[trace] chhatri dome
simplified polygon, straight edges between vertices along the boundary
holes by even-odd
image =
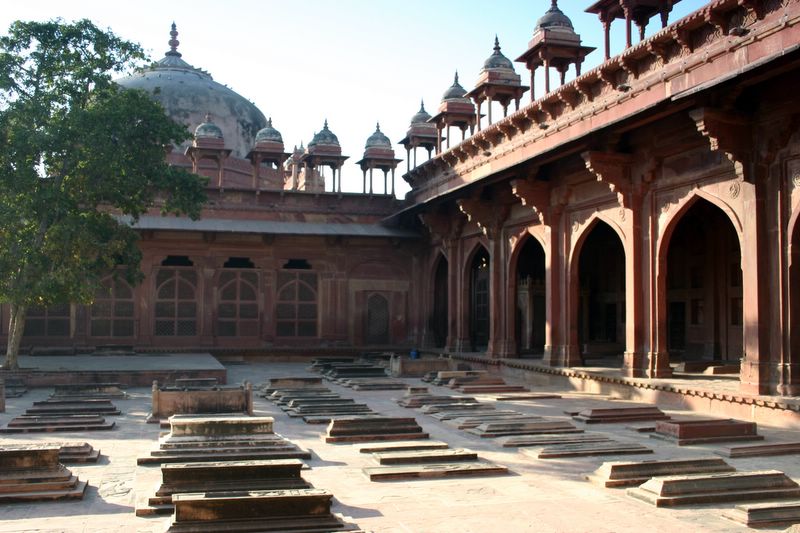
[[[267,120],[267,125],[263,129],[259,130],[256,136],[256,143],[268,141],[283,143],[282,136],[279,131],[274,128],[272,124],[272,120],[271,118]]]
[[[325,120],[323,129],[319,132],[315,134],[308,146],[310,148],[323,145],[336,146],[340,146],[337,136],[329,130],[327,120]]]
[[[552,0],[551,6],[537,22],[534,32],[541,29],[565,28],[574,31],[574,27],[571,21],[558,7],[557,0]]]
[[[501,52],[498,36],[495,36],[494,48],[493,54],[484,62],[483,71],[494,70],[509,69],[513,71],[514,70],[513,63],[505,56]]]
[[[197,126],[194,133],[194,137],[197,139],[201,138],[224,139],[224,135],[222,131],[212,120],[210,114],[206,114],[204,122]]]
[[[366,143],[365,148],[385,148],[392,149],[392,145],[390,140],[382,131],[381,133],[379,122],[376,126],[376,131],[367,139]]]
[[[412,118],[410,123],[411,125],[427,123],[431,118],[431,114],[427,113],[424,107],[424,101],[421,101],[420,109]]]
[[[461,100],[465,99],[469,101],[469,100],[466,96],[467,91],[460,85],[458,75],[456,71],[453,84],[451,85],[443,95],[442,102],[456,100]]]
[[[214,117],[215,126],[221,132],[227,148],[231,149],[235,157],[244,158],[254,145],[257,133],[267,126],[267,119],[257,107],[245,98],[223,85],[214,81],[210,74],[185,62],[178,50],[177,29],[173,22],[170,34],[170,49],[161,60],[128,77],[117,80],[118,84],[125,88],[143,90],[164,107],[168,115],[178,123],[186,125],[191,131],[204,123],[207,114]],[[181,152],[188,146],[188,142],[180,147]]]

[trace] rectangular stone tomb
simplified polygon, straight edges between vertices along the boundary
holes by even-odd
[[[542,421],[542,417],[534,415],[524,415],[517,412],[498,411],[493,413],[487,413],[464,416],[464,413],[438,413],[433,416],[458,429],[468,429],[477,427],[484,423],[491,422],[507,422],[522,423]]]
[[[72,397],[89,398],[126,398],[126,393],[121,387],[120,383],[76,383],[72,384],[63,384],[54,386],[54,392],[51,398],[68,398]]]
[[[177,415],[169,418],[170,430],[170,437],[192,436],[213,437],[232,435],[274,434],[273,424],[275,420],[271,417],[218,416],[183,416]]]
[[[698,458],[696,459],[677,459],[631,462],[605,462],[594,472],[586,475],[586,479],[602,486],[609,487],[637,486],[656,476],[722,472],[732,472],[736,470],[720,458]]]
[[[280,407],[285,408],[293,400],[315,399],[320,400],[326,399],[331,400],[336,400],[342,398],[340,394],[329,392],[326,392],[317,394],[304,393],[300,394],[296,393],[287,394],[279,396],[271,397],[267,398]]]
[[[309,415],[301,417],[306,424],[314,425],[329,424],[333,419],[342,417],[355,418],[379,418],[385,415],[371,411],[357,414],[349,413],[317,415]]]
[[[520,422],[486,422],[476,427],[467,429],[466,432],[485,438],[491,438],[512,435],[529,435],[545,433],[580,433],[584,431],[577,428],[569,422],[563,421],[544,421]]]
[[[565,434],[516,435],[503,437],[496,441],[500,446],[508,448],[521,447],[540,447],[554,445],[586,443],[610,442],[613,439],[601,434],[569,433]]]
[[[587,442],[549,446],[540,450],[536,450],[523,448],[522,452],[528,455],[541,459],[590,456],[609,455],[619,455],[646,454],[653,453],[653,450],[637,443],[624,443],[612,440],[607,441]]]
[[[152,388],[152,411],[147,421],[156,423],[175,414],[205,414],[242,413],[252,415],[253,411],[252,386],[249,382],[239,387],[220,387],[212,389],[199,389],[191,390],[159,388],[158,382],[154,380]]]
[[[406,382],[392,380],[387,378],[382,379],[366,380],[359,379],[357,380],[349,379],[345,384],[354,390],[359,391],[364,391],[397,390],[404,390],[407,386]]]
[[[520,392],[529,391],[526,387],[522,386],[505,384],[506,385],[463,385],[457,388],[458,391],[467,394],[484,394],[493,393],[516,392]]]
[[[358,442],[398,440],[428,439],[429,435],[423,431],[414,418],[390,417],[360,418],[352,418],[347,417],[333,419],[328,426],[325,441],[329,443],[348,442]]]
[[[654,433],[650,437],[671,441],[679,445],[687,445],[718,442],[762,440],[763,436],[757,435],[757,423],[725,419],[700,419],[698,420],[676,420],[664,422],[658,422]]]
[[[0,433],[23,433],[46,432],[59,432],[64,431],[75,432],[79,431],[112,430],[115,426],[114,422],[107,422],[102,416],[88,415],[76,415],[72,416],[38,416],[34,417],[22,416],[11,420],[6,427],[0,429]]]
[[[496,409],[493,405],[485,403],[473,402],[460,402],[456,403],[434,404],[425,405],[421,408],[421,412],[427,414],[433,414],[443,411],[447,411],[451,412],[456,411],[492,411]]]
[[[27,409],[25,415],[39,415],[54,416],[61,415],[100,415],[113,416],[122,414],[109,400],[88,400],[84,401],[64,400],[48,400],[34,402],[33,407]]]
[[[507,467],[487,462],[480,461],[478,462],[466,462],[396,466],[370,467],[363,469],[364,474],[372,481],[412,480],[417,479],[433,479],[451,477],[491,476],[508,474]]]
[[[800,523],[800,500],[787,501],[738,505],[732,510],[723,511],[722,516],[729,519],[740,523],[752,528],[787,526]]]
[[[398,441],[383,443],[369,444],[359,448],[359,453],[376,453],[400,451],[446,449],[450,447],[447,443],[438,441],[421,441]]]
[[[521,401],[532,400],[555,399],[559,399],[563,397],[559,394],[549,393],[520,392],[521,393],[513,393],[497,395],[494,399],[497,401]]]
[[[406,396],[396,401],[400,406],[410,408],[418,408],[425,405],[434,404],[461,403],[465,403],[467,402],[474,403],[478,401],[474,397],[462,396],[420,395],[416,395],[412,396]]]
[[[172,496],[179,493],[210,492],[223,492],[247,490],[273,490],[311,488],[310,484],[300,476],[304,463],[296,459],[285,460],[233,461],[167,464],[161,466],[162,481],[154,496],[147,499],[147,506],[139,506],[136,510],[136,516],[146,516],[156,514],[169,514],[173,513]]]
[[[0,446],[0,503],[48,501],[66,499],[82,499],[87,486],[86,482],[81,481],[59,462],[59,447],[50,445],[33,444],[33,445]]]
[[[286,405],[289,408],[294,408],[302,406],[311,406],[320,405],[324,406],[347,405],[351,405],[355,404],[355,400],[350,398],[327,398],[308,397],[304,398],[296,398],[288,401]]]
[[[178,378],[173,381],[173,386],[177,388],[212,388],[219,385],[217,378]]]
[[[451,378],[447,385],[451,388],[456,388],[467,385],[507,385],[503,377],[487,375],[481,375],[483,376],[460,377]]]
[[[449,370],[447,371],[439,371],[431,381],[434,385],[447,385],[451,379],[455,378],[472,377],[487,376],[489,372],[482,370],[458,371]]]
[[[301,406],[286,410],[286,413],[291,417],[321,416],[324,415],[340,415],[372,413],[372,410],[365,404],[352,404],[348,405],[333,405]]]
[[[176,513],[167,532],[174,533],[199,532],[231,532],[346,531],[355,529],[345,524],[330,512],[332,496],[330,492],[318,489],[292,489],[290,490],[256,491],[246,491],[176,494],[173,498]]]
[[[615,423],[636,421],[657,420],[663,420],[671,418],[655,406],[600,408],[583,410],[573,417],[573,419],[589,424],[600,423]]]
[[[267,380],[264,384],[262,388],[265,393],[283,389],[317,388],[322,387],[322,377],[310,377],[301,376],[303,377],[292,376],[294,377],[272,378]]]
[[[461,449],[436,449],[432,450],[411,450],[379,452],[374,453],[373,456],[380,465],[399,465],[414,464],[443,463],[469,461],[474,461],[478,460],[477,452]]]
[[[746,445],[720,448],[714,452],[719,455],[732,458],[745,457],[768,456],[795,454],[800,454],[800,441],[794,441],[792,442],[777,442],[765,444]]]
[[[743,472],[657,477],[651,479],[637,488],[627,489],[627,495],[657,506],[674,506],[692,504],[702,504],[726,502],[743,502],[785,498],[800,498],[800,486],[782,472],[773,470]]]
[[[59,455],[60,462],[67,464],[96,463],[100,456],[100,450],[95,450],[91,444],[84,442],[66,442],[62,443],[51,443],[60,448]]]

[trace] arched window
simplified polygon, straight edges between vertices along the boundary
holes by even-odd
[[[217,312],[217,334],[224,337],[247,336],[259,336],[258,281],[258,276],[255,271],[241,270],[224,270],[219,277],[219,294]]]
[[[94,337],[134,337],[134,301],[133,288],[123,279],[115,279],[111,276],[107,276],[102,282],[95,294],[95,300],[90,309],[90,335]]]
[[[366,330],[366,342],[369,344],[389,344],[389,305],[387,300],[384,296],[377,294],[372,294],[367,301]]]
[[[158,271],[156,279],[155,327],[154,332],[156,336],[176,336],[180,337],[197,335],[197,304],[196,300],[197,274],[194,270],[178,267],[174,268],[163,268]]]
[[[25,326],[24,335],[31,337],[66,337],[70,336],[70,304],[55,304],[46,308],[38,307],[32,307],[27,311]]]
[[[277,325],[276,333],[278,337],[317,337],[317,297],[318,283],[317,274],[312,272],[282,271],[278,273],[278,286],[277,309],[276,313]]]

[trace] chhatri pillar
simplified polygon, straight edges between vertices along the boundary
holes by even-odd
[[[220,128],[212,122],[211,117],[208,113],[204,122],[197,126],[194,133],[194,139],[192,143],[186,150],[185,154],[192,162],[192,171],[197,174],[200,166],[200,162],[204,159],[214,161],[217,166],[217,188],[223,188],[224,166],[224,161],[230,154],[233,150],[225,148],[225,143],[223,134]]]
[[[281,134],[272,125],[272,119],[270,118],[267,123],[266,127],[258,131],[253,149],[248,153],[247,157],[253,165],[252,184],[253,189],[260,190],[261,177],[260,173],[263,164],[274,165],[276,171],[281,178],[281,183],[273,183],[271,188],[283,189],[282,176],[282,171],[283,165],[290,155],[284,152],[284,145]]]
[[[494,53],[485,61],[475,88],[467,94],[475,103],[477,108],[476,113],[477,129],[481,130],[481,109],[483,102],[487,102],[488,126],[493,124],[492,107],[493,102],[497,102],[502,106],[504,118],[508,113],[508,108],[511,102],[515,102],[515,110],[519,109],[521,97],[529,89],[521,84],[521,77],[515,71],[512,62],[502,54],[498,38],[495,36]]]
[[[327,120],[325,120],[323,129],[314,135],[300,161],[305,170],[306,182],[305,190],[311,192],[318,192],[319,185],[315,185],[309,188],[308,178],[310,173],[320,172],[323,166],[329,167],[332,172],[332,182],[331,192],[341,193],[341,169],[348,156],[342,156],[342,151],[337,136],[329,130]],[[324,181],[321,185],[321,191],[325,190]]]
[[[466,137],[466,130],[469,129],[472,134],[477,123],[474,104],[467,96],[467,91],[459,84],[458,73],[456,72],[453,84],[444,94],[437,114],[428,121],[435,124],[437,129],[437,153],[442,153],[442,142],[446,141],[446,148],[450,149],[450,129],[453,125],[462,131],[462,142]],[[447,136],[442,136],[445,129]]]
[[[373,194],[373,170],[377,169],[382,171],[384,175],[383,195],[391,194],[393,197],[395,193],[395,169],[401,160],[395,158],[395,154],[390,141],[380,130],[380,125],[377,123],[375,132],[366,140],[365,151],[362,160],[357,162],[363,173],[363,193],[367,194],[367,173],[369,173],[369,194]],[[391,192],[389,192],[387,184],[387,178],[389,173],[391,173]]]
[[[407,172],[417,167],[417,148],[422,148],[427,150],[429,160],[432,156],[432,152],[437,146],[438,133],[436,125],[430,122],[431,115],[426,112],[423,101],[419,110],[412,118],[405,137],[398,143],[405,147],[407,155]],[[412,161],[412,150],[413,152],[413,164]]]
[[[611,23],[616,19],[623,19],[626,24],[626,48],[632,47],[632,23],[636,24],[639,30],[639,39],[643,40],[648,23],[655,15],[660,15],[662,28],[667,26],[670,13],[674,4],[681,0],[599,0],[586,9],[587,13],[597,14],[604,28],[605,46],[605,59],[610,59],[610,35]]]

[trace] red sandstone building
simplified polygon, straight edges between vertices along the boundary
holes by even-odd
[[[585,73],[579,67],[593,48],[585,46],[555,2],[537,23],[527,50],[514,63],[503,55],[498,41],[471,92],[454,81],[432,118],[423,108],[413,118],[404,140],[410,166],[403,178],[413,187],[404,202],[394,199],[394,170],[399,162],[380,127],[369,139],[360,165],[364,173],[363,194],[341,193],[342,148],[327,122],[308,145],[286,153],[279,131],[253,105],[182,60],[174,30],[169,53],[151,69],[120,81],[121,85],[151,91],[173,117],[195,128],[195,141],[170,153],[170,161],[209,176],[209,202],[200,221],[149,216],[140,221],[146,280],[137,288],[118,282],[90,307],[64,306],[30,313],[23,344],[32,349],[62,345],[75,350],[117,344],[142,349],[247,350],[260,353],[424,347],[464,356],[494,359],[539,358],[543,367],[619,366],[628,377],[669,377],[673,365],[740,364],[743,392],[800,396],[800,290],[800,102],[795,93],[800,84],[800,0],[714,0],[695,13],[668,25],[668,13],[676,0],[600,0],[589,7],[606,29],[606,61]],[[609,29],[622,18],[628,47],[619,56],[608,57]],[[547,94],[531,96],[518,70],[546,78]],[[664,27],[648,38],[635,42],[632,23],[643,29],[656,16]],[[430,157],[416,160],[419,147]]]

